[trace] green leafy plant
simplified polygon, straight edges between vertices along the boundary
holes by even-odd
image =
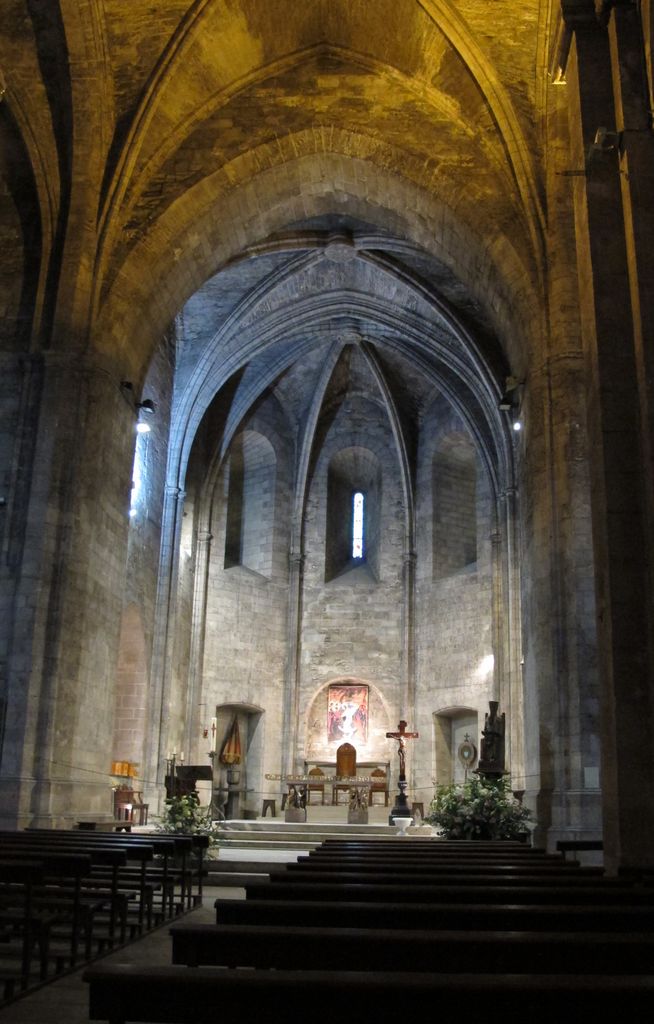
[[[462,784],[438,785],[433,799],[424,820],[436,828],[440,836],[450,839],[480,839],[503,840],[520,838],[528,829],[528,825],[533,821],[530,810],[522,806],[513,796],[507,782],[503,779],[496,781],[474,778]]]
[[[218,843],[218,826],[212,820],[209,810],[201,807],[197,793],[192,793],[184,796],[170,798],[165,801],[165,808],[160,821],[156,827],[156,831],[170,834],[185,835],[200,834],[209,836],[211,846]]]

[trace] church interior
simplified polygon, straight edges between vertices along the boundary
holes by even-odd
[[[156,819],[172,764],[211,767],[215,792],[235,818],[260,817],[264,799],[281,799],[279,777],[335,764],[337,747],[350,741],[359,765],[385,770],[397,788],[396,742],[386,736],[404,720],[418,736],[407,744],[407,792],[427,808],[436,784],[463,780],[462,744],[475,751],[491,700],[506,714],[505,761],[511,787],[534,812],[537,842],[551,849],[564,839],[602,839],[607,868],[654,863],[653,429],[654,238],[654,3],[637,0],[3,0],[0,28],[0,724],[2,829],[111,819],[115,789],[127,778]],[[220,755],[238,725],[240,781],[230,788]]]

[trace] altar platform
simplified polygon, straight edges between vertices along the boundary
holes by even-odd
[[[286,823],[282,817],[251,820],[233,820],[222,823],[220,827],[220,846],[212,851],[208,863],[208,885],[242,887],[249,881],[261,879],[281,863],[295,861],[299,855],[315,848],[328,838],[381,839],[395,841],[400,828],[388,825],[388,809],[384,807],[372,808],[367,825],[348,825],[345,820],[346,807],[308,807],[309,814],[307,823]],[[430,840],[435,834],[431,826],[410,826],[408,833]]]

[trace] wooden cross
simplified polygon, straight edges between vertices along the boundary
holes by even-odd
[[[405,782],[405,740],[410,739],[419,738],[419,733],[415,732],[406,732],[407,721],[401,720],[398,726],[398,731],[394,732],[387,732],[385,737],[397,739],[399,744],[398,751],[400,762],[400,770],[399,779]]]

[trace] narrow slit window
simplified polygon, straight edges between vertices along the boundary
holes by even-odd
[[[358,491],[353,494],[352,543],[352,559],[362,559],[364,554],[364,494]]]

